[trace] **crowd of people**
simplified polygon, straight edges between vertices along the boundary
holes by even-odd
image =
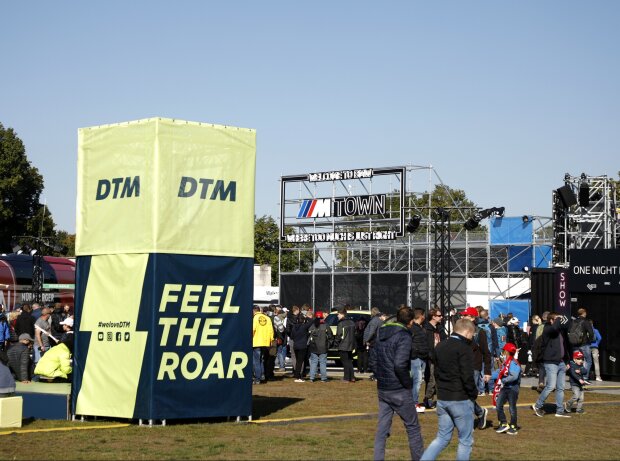
[[[73,349],[73,314],[70,306],[59,303],[45,307],[38,303],[22,305],[7,314],[0,303],[0,397],[12,396],[15,391],[15,382],[28,383],[32,381],[51,382],[70,382],[72,373],[71,356]]]
[[[357,351],[358,369],[372,372],[370,379],[377,381],[379,405],[378,424],[375,441],[375,459],[383,459],[394,412],[401,417],[408,435],[412,459],[435,459],[448,444],[456,427],[459,439],[457,459],[468,459],[472,449],[474,429],[486,430],[488,410],[477,403],[477,397],[490,394],[499,420],[495,430],[499,434],[517,435],[519,430],[517,407],[522,376],[538,377],[539,398],[532,408],[536,416],[544,416],[543,405],[551,393],[555,392],[555,416],[564,418],[583,413],[584,390],[591,380],[601,380],[597,350],[602,337],[582,307],[572,319],[553,312],[545,312],[541,317],[534,315],[522,330],[519,318],[509,313],[490,319],[488,310],[481,307],[468,307],[460,312],[452,311],[446,319],[440,309],[412,309],[401,305],[396,315],[387,315],[374,308],[363,329],[347,315],[347,308],[339,310],[335,335],[325,323],[325,314],[306,305],[289,309],[280,306],[254,307],[253,330],[254,364],[254,384],[260,384],[274,379],[274,366],[284,372],[288,348],[291,358],[295,382],[303,382],[309,360],[309,381],[328,381],[326,365],[328,349],[336,347],[344,369],[342,381],[354,383],[353,352]],[[424,451],[417,414],[435,407],[439,419],[437,436]],[[564,401],[564,388],[567,372],[573,396]],[[507,403],[509,418],[504,411]]]
[[[555,417],[565,418],[584,413],[584,389],[594,380],[601,380],[598,358],[598,347],[602,338],[582,307],[573,319],[554,312],[546,312],[540,317],[534,315],[525,329],[521,329],[519,319],[509,313],[490,320],[488,310],[481,307],[468,307],[461,312],[451,311],[447,319],[438,307],[428,310],[401,306],[395,315],[388,315],[373,307],[369,318],[351,319],[347,307],[332,312],[336,319],[335,332],[326,322],[326,313],[306,305],[287,308],[275,305],[264,308],[253,306],[253,383],[259,385],[275,379],[275,369],[284,372],[289,354],[295,383],[328,381],[327,359],[329,351],[336,351],[343,368],[342,382],[356,383],[353,352],[357,352],[358,373],[371,372],[369,379],[377,382],[379,409],[378,424],[375,439],[375,459],[383,459],[394,413],[401,417],[408,436],[412,459],[435,459],[449,443],[455,428],[458,433],[457,459],[468,459],[472,450],[474,429],[486,430],[488,410],[477,403],[477,397],[490,394],[498,416],[497,433],[518,435],[517,403],[522,376],[537,377],[539,397],[532,407],[535,416],[544,417],[546,400],[555,391]],[[70,381],[73,344],[73,316],[69,305],[42,306],[35,303],[6,314],[0,304],[0,397],[14,395],[16,381]],[[424,451],[418,413],[435,408],[439,419],[437,436]],[[564,392],[567,373],[572,396],[565,400]],[[506,403],[510,414],[508,419],[504,410]]]

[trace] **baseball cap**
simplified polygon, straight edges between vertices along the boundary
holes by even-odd
[[[31,342],[34,342],[34,339],[27,333],[23,333],[19,335],[18,340],[20,341],[27,340]]]
[[[517,348],[514,344],[510,343],[506,343],[503,347],[502,350],[504,350],[511,354],[515,354],[517,350]]]
[[[583,359],[584,357],[583,353],[580,351],[578,350],[573,353],[573,359]]]
[[[74,319],[71,317],[67,317],[66,319],[61,322],[60,321],[60,325],[66,325],[72,328],[74,324]]]
[[[477,317],[479,316],[478,311],[476,308],[472,307],[468,307],[460,314],[463,316],[468,316]]]
[[[315,314],[315,318],[322,319],[324,318],[324,313],[321,311],[317,311]]]

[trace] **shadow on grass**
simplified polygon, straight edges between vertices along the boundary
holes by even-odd
[[[255,395],[253,398],[253,403],[252,414],[254,419],[259,419],[279,411],[287,407],[303,400],[302,398],[286,397],[275,397],[259,396]]]
[[[33,417],[22,418],[22,427],[26,427],[34,423],[37,420]]]

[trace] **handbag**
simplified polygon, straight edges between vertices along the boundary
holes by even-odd
[[[271,341],[271,344],[269,348],[268,352],[270,356],[276,356],[277,354],[277,342],[278,341],[275,340]]]

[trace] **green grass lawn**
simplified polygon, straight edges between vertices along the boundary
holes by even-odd
[[[333,381],[326,383],[294,383],[291,378],[280,381],[254,387],[254,424],[239,424],[232,422],[184,423],[169,421],[166,427],[139,427],[135,425],[113,429],[77,430],[57,432],[33,432],[0,436],[0,459],[311,459],[372,459],[376,420],[373,416],[275,424],[264,422],[291,418],[377,412],[376,385],[367,380],[349,384]],[[618,459],[620,451],[620,438],[614,422],[620,409],[620,397],[586,392],[585,414],[566,419],[556,418],[551,414],[538,419],[529,408],[519,407],[519,434],[513,437],[495,433],[493,429],[476,430],[472,459],[508,460],[551,459]],[[407,459],[409,454],[406,436],[400,420],[396,416],[386,452],[387,459]],[[79,428],[114,423],[114,421],[99,420],[82,423],[61,421],[32,421],[18,431],[57,428]],[[437,428],[437,419],[433,411],[420,416],[425,446],[432,442]],[[522,388],[519,404],[531,404],[539,394]],[[454,459],[456,446],[454,442],[442,453],[441,459]],[[490,405],[491,397],[481,397],[479,401],[484,406]],[[491,409],[488,420],[497,423],[496,414]],[[553,395],[547,401],[553,403]]]

